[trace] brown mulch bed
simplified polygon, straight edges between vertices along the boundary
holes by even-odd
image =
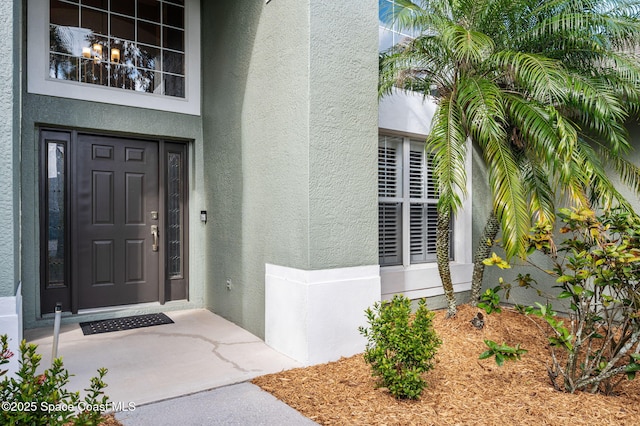
[[[478,310],[463,304],[454,319],[444,319],[444,312],[436,312],[434,327],[443,341],[436,358],[436,368],[425,375],[428,385],[419,401],[396,400],[383,388],[375,388],[375,382],[361,354],[330,363],[286,371],[256,378],[253,382],[311,419],[323,425],[495,425],[511,424],[531,425],[640,425],[640,379],[625,381],[618,387],[616,396],[593,395],[586,393],[569,394],[554,390],[548,377],[546,367],[550,359],[546,339],[529,318],[505,308],[501,314],[485,315],[485,327],[480,331],[469,323]],[[508,362],[499,368],[493,359],[478,360],[479,354],[485,351],[484,338],[514,346],[519,343],[528,351],[519,362]]]
[[[99,424],[103,426],[123,426],[120,422],[116,420],[113,414],[109,414],[111,415],[107,415],[103,416],[103,422]]]

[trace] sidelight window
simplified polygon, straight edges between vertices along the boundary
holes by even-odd
[[[168,252],[167,256],[168,260],[168,274],[170,279],[177,278],[182,276],[183,263],[181,231],[182,231],[184,195],[183,189],[184,185],[182,169],[182,154],[179,152],[167,152],[167,227],[168,235],[167,240]]]
[[[47,196],[46,205],[46,233],[47,237],[46,246],[46,288],[65,286],[67,279],[65,271],[66,239],[67,222],[66,217],[66,189],[67,181],[66,142],[56,141],[47,141],[47,150],[46,192]]]
[[[168,142],[164,144],[165,182],[166,250],[167,300],[174,300],[187,298],[187,292],[188,246],[188,236],[186,230],[188,202],[187,163],[187,145]]]

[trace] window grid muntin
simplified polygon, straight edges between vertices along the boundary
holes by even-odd
[[[394,11],[396,2],[393,0],[379,0],[379,51],[382,52],[399,43],[416,37],[417,33],[407,28],[400,27],[396,21]]]
[[[108,35],[96,33],[90,28],[85,28],[94,36],[104,38],[102,59],[99,63],[100,73],[98,84],[88,81],[86,68],[87,63],[94,62],[93,57],[89,58],[85,57],[79,52],[67,53],[52,50],[50,34],[49,53],[49,74],[50,78],[70,81],[125,90],[118,82],[119,77],[148,78],[150,82],[144,81],[139,85],[139,81],[131,82],[128,89],[137,92],[160,94],[164,96],[180,98],[186,98],[187,80],[186,23],[186,13],[184,2],[178,2],[167,0],[157,0],[160,4],[160,22],[155,22],[138,18],[138,2],[135,3],[135,17],[111,11],[111,2],[107,3],[106,9],[84,4],[82,0],[75,2],[67,0],[50,0],[49,7],[55,3],[70,5],[78,8],[78,28],[82,28],[82,9],[106,13]],[[127,65],[124,56],[124,47],[128,43],[132,43],[136,51],[141,51],[140,47],[155,48],[160,51],[160,66],[156,69],[139,66],[138,57],[134,58],[132,66]],[[113,36],[111,16],[132,19],[134,23],[135,40],[129,40]],[[158,46],[138,42],[138,21],[159,25]],[[164,58],[165,51],[183,55],[181,67],[183,73],[165,71]],[[164,24],[164,11],[165,5],[182,9],[182,27]],[[165,27],[181,32],[183,50],[164,47]],[[54,67],[55,57],[68,58],[68,67],[76,67],[75,78],[66,79],[59,77],[59,68],[65,68],[65,64]],[[111,48],[120,48],[120,59],[117,63],[112,60]],[[179,81],[176,91],[169,93],[167,87],[171,85]],[[49,30],[65,26],[52,24],[50,19]],[[112,86],[113,74],[118,74]],[[95,76],[92,71],[91,77],[95,81]],[[161,93],[156,92],[157,88],[161,88]],[[118,71],[112,73],[112,67]],[[156,75],[160,79],[156,83]],[[123,80],[122,86],[127,86]],[[93,42],[88,45],[92,48]],[[142,86],[142,90],[137,89]]]

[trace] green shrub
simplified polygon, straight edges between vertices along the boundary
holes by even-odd
[[[421,374],[432,369],[434,365],[433,360],[441,341],[432,327],[432,322],[434,314],[427,309],[425,300],[420,300],[415,316],[411,316],[411,302],[407,297],[395,295],[392,300],[374,304],[373,309],[369,308],[365,311],[370,328],[359,327],[360,332],[367,340],[366,349],[364,355],[365,361],[371,365],[373,376],[378,378],[380,386],[386,387],[393,396],[399,399],[415,399],[419,398],[426,384]]]
[[[616,386],[626,377],[632,379],[639,368],[638,361],[640,334],[640,221],[637,216],[620,211],[608,212],[600,216],[589,210],[574,210],[562,209],[558,215],[565,223],[561,231],[567,237],[559,244],[556,252],[547,248],[546,252],[554,264],[553,274],[561,291],[557,298],[569,301],[569,321],[565,322],[557,318],[551,308],[541,305],[529,311],[545,319],[554,332],[548,337],[554,361],[548,373],[555,387],[571,392],[581,390],[611,394]],[[555,351],[564,353],[567,357],[557,357]]]
[[[609,211],[599,216],[589,209],[561,209],[558,215],[565,224],[560,230],[564,238],[556,244],[552,226],[539,225],[533,229],[530,239],[530,253],[537,251],[547,256],[553,265],[552,269],[537,267],[555,277],[559,293],[555,299],[563,300],[568,308],[567,318],[559,318],[550,303],[520,309],[526,313],[540,316],[551,327],[543,330],[547,335],[551,356],[551,366],[547,368],[551,382],[556,389],[568,392],[584,391],[609,394],[625,379],[633,379],[640,370],[640,219],[636,215],[620,211]],[[521,287],[532,287],[534,281],[520,274],[519,279]]]
[[[0,383],[0,401],[2,405],[0,412],[0,424],[15,425],[95,425],[101,423],[101,411],[107,411],[108,399],[103,390],[107,385],[102,380],[107,372],[105,368],[98,369],[98,377],[93,377],[84,399],[80,398],[79,392],[70,392],[64,388],[69,382],[70,373],[64,368],[62,358],[55,359],[51,368],[47,369],[41,374],[36,373],[42,357],[36,351],[38,347],[23,340],[20,345],[21,358],[19,370],[14,377],[6,377],[7,370],[0,370],[0,375],[5,377]],[[6,364],[14,354],[9,351],[7,335],[1,335],[0,340],[0,365]]]

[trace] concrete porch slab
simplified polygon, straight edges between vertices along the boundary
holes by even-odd
[[[65,367],[74,375],[66,389],[73,391],[81,390],[89,386],[91,376],[96,376],[99,366],[110,369],[104,380],[108,385],[106,392],[112,402],[117,403],[140,405],[227,385],[246,381],[258,376],[301,366],[297,362],[268,347],[262,340],[232,323],[204,309],[195,310],[167,312],[174,324],[84,336],[78,324],[62,325],[59,339],[58,356],[62,356]],[[38,351],[42,356],[41,366],[48,367],[51,361],[53,327],[45,329],[24,330],[25,340],[38,345]]]

